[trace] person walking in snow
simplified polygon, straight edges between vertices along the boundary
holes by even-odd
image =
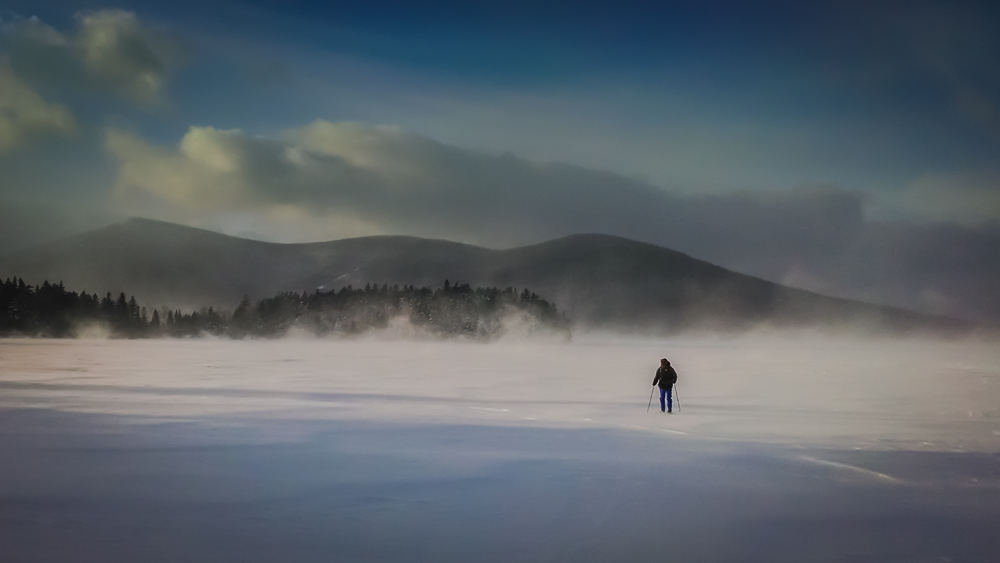
[[[677,382],[678,376],[676,372],[667,359],[663,358],[660,366],[657,370],[652,385],[659,386],[660,392],[660,400],[661,412],[672,413],[672,387]]]

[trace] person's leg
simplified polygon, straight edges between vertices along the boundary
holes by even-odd
[[[659,389],[660,397],[660,402],[661,412],[664,412],[666,408],[665,403],[665,394],[669,390],[666,390],[662,388]]]
[[[670,388],[665,390],[666,399],[667,407],[667,412],[672,412],[672,388]],[[661,397],[663,393],[661,392]],[[663,402],[661,398],[661,403]]]

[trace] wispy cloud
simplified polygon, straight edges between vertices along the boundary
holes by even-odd
[[[68,137],[76,133],[78,124],[69,109],[63,105],[46,102],[42,97],[32,90],[5,65],[0,65],[0,153],[15,149],[34,139],[50,135]]]
[[[164,90],[171,74],[183,59],[184,49],[178,40],[145,27],[134,13],[120,10],[103,10],[76,14],[77,30],[64,34],[35,17],[12,21],[3,25],[3,46],[15,71],[30,81],[58,84],[64,88],[86,87],[113,92],[141,106],[150,107],[165,103]]]
[[[167,76],[167,62],[163,47],[158,45],[147,29],[142,26],[133,13],[116,10],[106,10],[79,16],[81,28],[77,40],[83,61],[88,72],[95,79],[117,90],[131,99],[146,104],[159,102]]]

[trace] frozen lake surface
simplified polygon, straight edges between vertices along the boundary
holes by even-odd
[[[0,561],[691,561],[1000,561],[1000,348],[995,343],[799,338],[629,340],[586,335],[568,343],[505,342],[484,344],[358,340],[205,341],[0,340]],[[668,416],[646,406],[659,357],[668,356],[680,373],[681,413]]]

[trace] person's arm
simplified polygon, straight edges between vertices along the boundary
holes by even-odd
[[[662,369],[658,368],[655,375],[652,385],[656,386],[661,377],[662,373]]]

